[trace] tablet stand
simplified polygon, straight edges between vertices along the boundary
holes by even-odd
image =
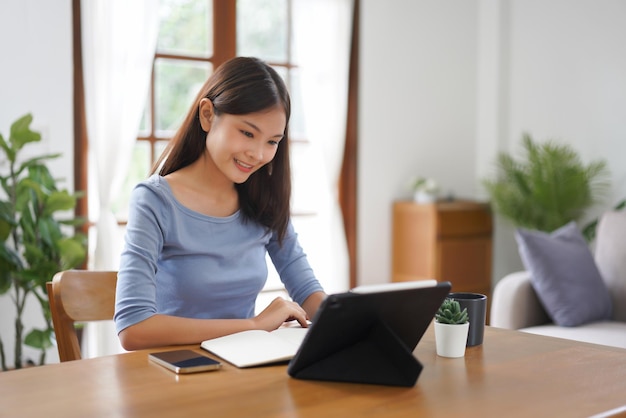
[[[300,370],[293,377],[302,379],[402,386],[414,386],[423,367],[399,338],[386,324],[378,319],[374,319],[369,327],[365,327],[364,332],[356,335],[352,341],[323,358]]]

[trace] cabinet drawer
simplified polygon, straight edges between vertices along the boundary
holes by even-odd
[[[470,238],[468,239],[451,239],[440,242],[437,247],[437,255],[438,273],[436,278],[443,281],[449,281],[453,283],[453,291],[466,291],[473,288],[481,288],[485,286],[489,286],[491,281],[491,256],[492,250],[490,238]]]
[[[488,207],[484,205],[471,205],[462,210],[440,206],[437,216],[437,236],[441,238],[481,235],[491,236],[492,232],[492,222],[491,213]]]

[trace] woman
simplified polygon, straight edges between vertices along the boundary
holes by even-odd
[[[258,59],[238,57],[223,63],[205,83],[182,125],[153,169],[151,177],[137,186],[132,192],[125,244],[118,276],[115,319],[117,331],[123,347],[128,350],[177,344],[194,344],[209,339],[249,329],[274,330],[287,321],[297,320],[304,327],[317,310],[325,295],[297,241],[289,216],[291,187],[290,178],[288,131],[290,99],[282,79],[272,68]],[[270,256],[292,300],[276,299],[258,315],[254,316],[255,301],[267,278],[266,253]]]

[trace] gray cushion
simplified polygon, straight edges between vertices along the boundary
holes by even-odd
[[[531,274],[531,282],[544,308],[556,325],[563,326],[575,326],[594,321],[610,319],[612,314],[611,300],[606,286],[595,263],[594,258],[584,238],[574,222],[571,222],[551,233],[522,229],[516,230],[516,237],[521,258],[526,268]]]

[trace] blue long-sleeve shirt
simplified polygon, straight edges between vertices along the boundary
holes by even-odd
[[[137,185],[132,192],[124,248],[122,253],[117,286],[115,320],[117,332],[146,319],[157,313],[192,318],[249,318],[254,316],[255,302],[267,279],[266,252],[269,254],[276,269],[291,298],[300,304],[314,292],[322,290],[297,239],[297,235],[290,222],[281,248],[276,236],[261,225],[245,219],[239,211],[229,217],[213,217],[200,214],[185,207],[176,200],[166,180],[157,174]]]

